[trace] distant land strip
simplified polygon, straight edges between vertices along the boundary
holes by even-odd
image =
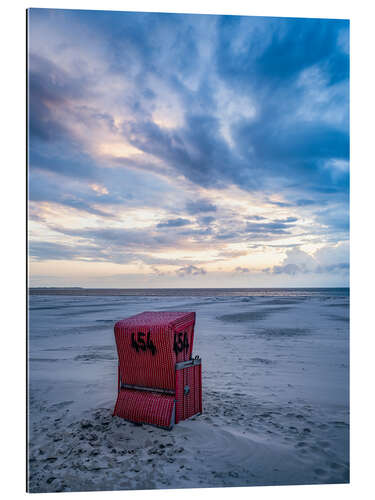
[[[283,296],[287,295],[320,294],[325,294],[334,292],[338,293],[347,294],[349,290],[348,288],[253,288],[145,288],[92,288],[70,287],[31,287],[29,290],[29,295],[59,295],[82,296],[185,296],[219,296],[274,295],[279,295]]]

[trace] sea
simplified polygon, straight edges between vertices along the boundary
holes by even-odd
[[[204,297],[209,296],[241,296],[290,297],[345,296],[349,296],[349,287],[335,288],[330,287],[328,288],[149,288],[145,289],[127,288],[89,288],[73,287],[69,288],[47,287],[41,288],[29,288],[29,295],[60,295],[83,296],[177,296],[200,296]]]

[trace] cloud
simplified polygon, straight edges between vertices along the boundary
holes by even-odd
[[[189,201],[186,205],[186,209],[188,213],[193,214],[199,214],[203,212],[209,212],[216,211],[217,209],[216,205],[212,204],[209,200],[201,199],[194,201]]]
[[[79,251],[74,247],[70,247],[70,246],[53,242],[37,241],[31,241],[28,249],[30,257],[31,257],[37,260],[66,260],[75,258],[79,255]]]
[[[290,229],[295,225],[291,223],[298,221],[298,219],[294,217],[290,217],[286,219],[276,219],[272,222],[258,223],[248,222],[246,225],[245,231],[252,234],[286,234],[290,233]]]
[[[147,249],[140,249],[131,244],[127,247],[123,245],[121,241],[117,243],[103,241],[98,238],[87,238],[88,244],[84,243],[82,238],[78,238],[73,241],[66,243],[47,242],[36,240],[30,242],[29,251],[29,256],[35,261],[49,261],[54,260],[77,261],[107,262],[114,264],[137,264],[141,263],[149,265],[154,270],[156,265],[171,266],[174,268],[181,265],[181,269],[186,269],[186,274],[200,274],[194,268],[192,259],[182,258],[171,258],[159,257],[147,252]],[[158,269],[157,273],[160,275],[166,274]]]
[[[238,265],[235,269],[236,272],[243,273],[249,273],[250,271],[249,269],[244,267],[239,266]]]
[[[278,266],[274,266],[273,269],[273,273],[278,274],[282,274],[295,275],[299,273],[303,273],[307,271],[306,270],[300,266],[295,264],[284,264],[286,265]]]
[[[307,253],[303,251],[298,248],[293,248],[286,252],[286,256],[283,261],[281,265],[273,267],[273,273],[278,274],[283,274],[281,273],[289,274],[306,273],[311,272],[315,269],[316,265],[316,260]]]
[[[218,253],[219,258],[220,257],[224,258],[232,258],[244,256],[248,255],[248,250],[224,250]]]
[[[171,245],[172,242],[175,237],[167,234],[160,234],[156,232],[142,229],[105,228],[91,228],[73,229],[56,226],[51,226],[51,229],[67,235],[83,239],[95,243],[104,244],[108,247],[119,247],[124,249],[131,248],[141,250],[141,249],[158,247],[159,248]]]
[[[293,204],[288,202],[284,202],[268,200],[268,203],[272,205],[274,205],[280,207],[289,207],[293,206]]]
[[[291,275],[311,273],[327,273],[338,272],[347,274],[349,270],[349,247],[347,241],[333,246],[325,246],[316,251],[311,255],[297,248],[294,248],[288,251],[281,265],[277,265],[272,268],[273,274],[286,274]]]
[[[29,67],[29,128],[30,138],[48,142],[57,142],[63,139],[72,137],[69,129],[56,115],[53,110],[59,107],[67,107],[70,99],[76,99],[82,97],[89,92],[84,80],[77,75],[73,76],[69,74],[56,64],[44,57],[34,53],[30,53],[28,61]]]
[[[238,184],[242,183],[246,188],[255,185],[255,179],[249,176],[249,172],[245,162],[238,156],[232,154],[230,149],[220,134],[218,121],[212,114],[187,112],[185,114],[185,125],[179,129],[167,130],[150,121],[128,122],[124,124],[123,134],[133,146],[147,154],[152,156],[176,169],[190,181],[200,186],[207,187],[219,186],[223,187],[231,183]]]
[[[333,246],[325,246],[321,248],[315,252],[314,256],[321,266],[335,266],[338,262],[340,263],[349,264],[349,253],[350,249],[349,245],[349,241],[345,241]]]
[[[309,206],[316,204],[316,201],[309,199],[300,199],[296,201],[296,206],[300,207]]]
[[[241,233],[240,231],[231,231],[227,232],[222,232],[215,235],[216,239],[221,240],[227,240],[236,238],[240,237]]]
[[[157,228],[167,228],[171,227],[173,227],[171,228],[184,226],[190,224],[191,222],[190,220],[181,218],[176,218],[178,219],[170,219],[164,222],[161,222],[157,224]]]
[[[159,257],[156,252],[174,251],[178,249],[183,249],[191,251],[201,251],[207,248],[207,244],[205,240],[206,233],[198,230],[187,231],[186,234],[182,231],[158,231],[153,226],[137,228],[105,227],[90,228],[86,227],[77,229],[50,224],[49,227],[50,230],[65,236],[79,244],[94,245],[100,252],[99,257],[104,256],[109,262],[112,260],[118,262],[123,260],[122,255],[125,255],[127,261],[130,254],[135,259],[152,264],[165,264],[178,265],[182,263],[191,263],[193,259],[187,258]]]
[[[215,217],[211,216],[202,216],[204,217],[200,217],[199,221],[201,224],[208,225],[215,221]]]
[[[213,235],[213,229],[210,227],[202,227],[204,228],[196,229],[183,229],[177,233],[181,236],[193,237],[194,239],[204,240],[204,238],[202,239],[201,236],[209,236]]]
[[[333,231],[338,232],[348,233],[349,229],[349,207],[347,203],[345,204],[333,204],[329,207],[324,210],[320,210],[316,212],[316,217],[317,221],[326,226]]]
[[[102,210],[101,206],[108,204],[115,204],[120,202],[113,197],[101,196],[99,200],[95,193],[86,183],[82,183],[78,180],[72,180],[66,179],[62,181],[61,177],[36,171],[31,171],[29,178],[29,200],[34,203],[43,202],[48,202],[53,204],[57,204],[98,216],[106,218],[114,217],[114,214],[109,210]]]
[[[265,220],[266,218],[262,216],[256,215],[251,215],[253,216],[248,216],[247,219],[250,220],[257,220],[255,221]]]
[[[341,262],[343,263],[331,264],[333,265],[319,266],[317,267],[315,272],[318,273],[330,273],[339,272],[339,273],[343,272],[346,274],[350,273],[349,272],[349,263],[345,262]]]
[[[248,21],[238,16],[220,17],[220,25],[217,55],[217,61],[219,73],[224,79],[236,82],[238,86],[251,85],[281,86],[285,82],[291,83],[302,70],[320,63],[332,85],[348,77],[349,66],[348,53],[338,46],[338,42],[342,39],[344,31],[348,31],[349,21],[337,20],[286,18],[254,18]],[[309,51],[308,47],[315,47]]]
[[[107,251],[109,250],[96,245],[72,244],[66,244],[53,242],[39,241],[30,241],[29,254],[34,261],[39,261],[62,260],[67,261],[71,260],[82,261],[108,262],[127,263],[135,260],[135,255],[124,252],[120,254],[115,252]]]
[[[207,273],[207,271],[194,265],[187,265],[189,266],[182,267],[180,268],[176,271],[179,276],[191,275],[195,276],[196,275],[203,275]]]

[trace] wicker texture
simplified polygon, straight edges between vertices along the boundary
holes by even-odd
[[[201,364],[176,371],[176,424],[180,421],[188,418],[198,413],[202,413],[202,401],[201,378]],[[189,392],[185,395],[185,387],[189,387]]]
[[[201,372],[201,365],[176,370],[176,362],[186,361],[191,359],[194,338],[195,312],[169,312],[145,312],[120,321],[115,324],[114,330],[119,359],[118,380],[118,396],[115,408],[114,414],[128,420],[140,423],[147,423],[169,428],[173,419],[173,410],[175,402],[175,423],[202,411]],[[147,388],[147,391],[121,388],[121,384],[125,384]],[[152,389],[175,391],[174,395],[155,393]],[[189,391],[184,392],[185,386],[189,386]]]
[[[146,423],[168,428],[172,426],[172,415],[174,403],[174,396],[170,396],[148,392],[132,390],[121,390],[117,399],[114,414],[127,420],[139,423]]]
[[[193,343],[195,316],[194,312],[145,312],[115,323],[115,336],[119,359],[120,369],[120,379],[130,385],[138,385],[148,387],[154,387],[166,389],[175,389],[175,378],[174,371],[176,362],[190,359]],[[180,332],[186,333],[189,347],[176,354],[174,350],[174,338]],[[132,334],[136,342],[139,334],[143,334],[141,339],[146,343],[148,335],[156,350],[154,354],[151,349],[142,350],[143,346],[137,351],[132,344]]]

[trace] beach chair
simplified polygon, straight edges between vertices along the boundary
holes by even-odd
[[[192,351],[194,338],[195,312],[144,312],[115,323],[114,331],[118,355],[118,395],[113,415],[138,423],[151,424],[169,429],[180,421],[202,412],[201,358],[192,356]]]

